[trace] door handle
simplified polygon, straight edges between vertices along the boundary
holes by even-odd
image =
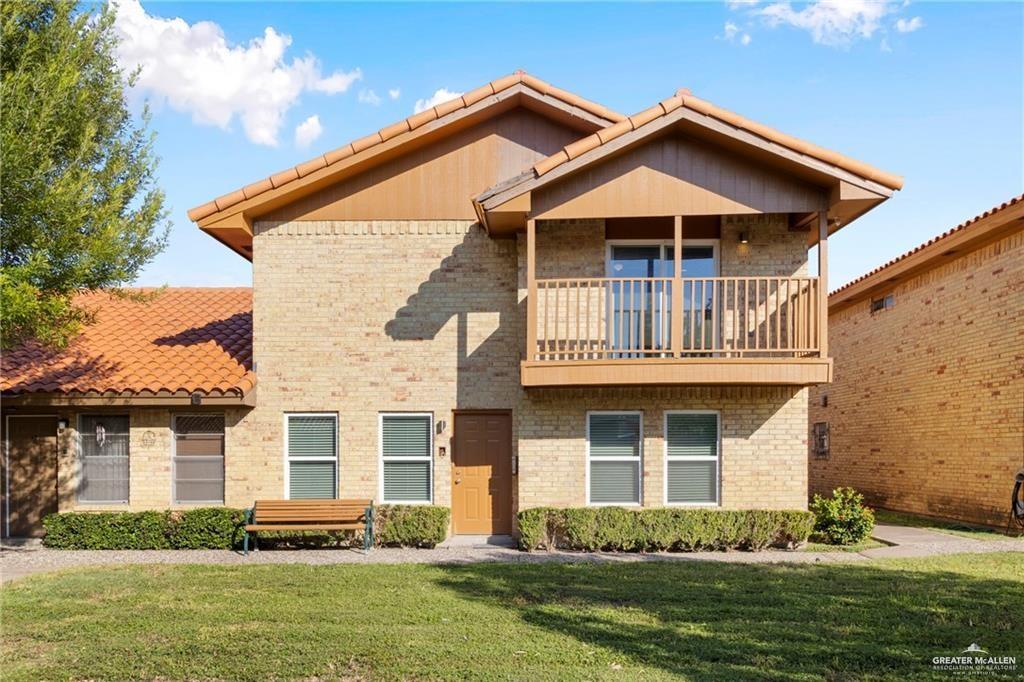
[[[454,481],[456,485],[461,483],[461,479],[457,479]]]

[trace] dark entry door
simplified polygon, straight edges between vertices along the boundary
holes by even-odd
[[[512,530],[512,442],[511,417],[510,413],[466,413],[456,413],[454,420],[454,437],[452,449],[452,507],[453,529],[455,534],[510,534]]]
[[[4,472],[4,515],[3,533],[10,537],[40,537],[43,533],[42,518],[57,511],[57,419],[51,416],[10,416],[7,420],[9,450],[7,462],[8,470]]]

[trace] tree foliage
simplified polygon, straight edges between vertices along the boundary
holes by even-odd
[[[111,289],[130,281],[165,246],[168,228],[163,194],[155,183],[156,164],[146,111],[138,121],[128,109],[127,91],[134,77],[118,67],[111,9],[83,10],[74,3],[57,0],[4,0],[0,5],[0,225],[2,232],[2,260],[0,264],[0,302],[3,318],[2,343],[5,348],[31,338],[50,345],[64,345],[88,318],[88,311],[74,305],[74,293],[83,290]]]

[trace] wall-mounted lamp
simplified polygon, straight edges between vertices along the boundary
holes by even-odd
[[[748,238],[748,232],[742,231],[738,234],[739,243],[744,244],[748,244],[749,239]]]
[[[57,425],[58,431],[63,431],[68,428],[69,422],[67,418],[58,418]]]
[[[447,425],[444,420],[438,420],[436,424],[436,433],[439,435],[444,433],[446,429]]]
[[[193,392],[190,397],[190,402],[192,406],[197,406],[202,404],[202,394],[199,392]]]

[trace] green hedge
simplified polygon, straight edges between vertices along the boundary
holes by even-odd
[[[521,548],[528,550],[541,548],[586,551],[690,551],[736,549],[757,550],[772,546],[789,547],[806,541],[813,529],[815,518],[810,512],[795,510],[728,510],[668,508],[633,510],[617,507],[564,508],[539,508],[524,510],[518,514]]]
[[[376,544],[386,546],[419,547],[433,547],[446,539],[449,525],[450,510],[445,507],[422,505],[386,505],[377,507],[374,526]]]
[[[225,549],[240,548],[243,539],[244,510],[224,507],[211,507],[177,511],[113,512],[73,512],[52,514],[44,518],[46,533],[43,541],[44,546],[60,549]],[[387,505],[375,508],[375,543],[383,546],[433,547],[447,537],[450,512],[448,508],[431,506]],[[293,546],[324,546],[350,542],[341,534],[315,532],[261,533],[259,538],[269,541],[278,540]],[[361,533],[356,532],[351,542],[356,546],[362,546]]]

